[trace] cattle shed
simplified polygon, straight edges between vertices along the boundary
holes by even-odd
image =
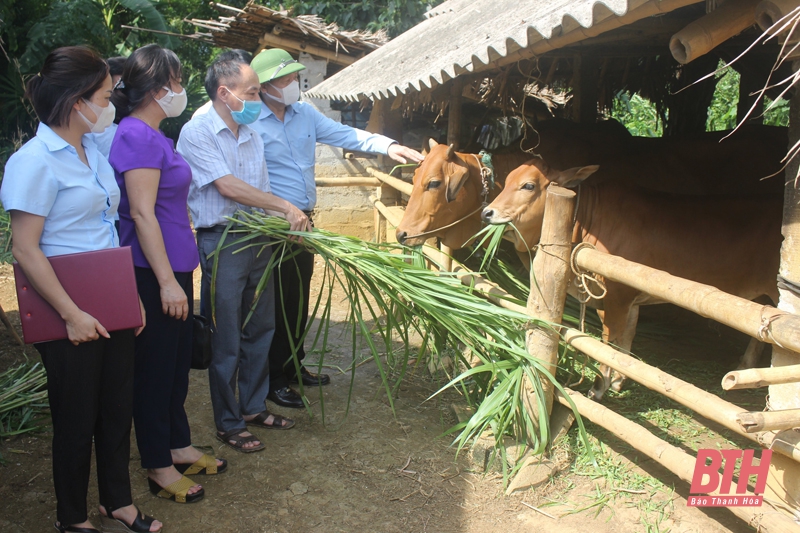
[[[404,116],[427,111],[437,117],[439,126],[446,123],[447,143],[463,147],[471,141],[469,106],[479,105],[500,114],[522,116],[532,126],[549,114],[585,124],[598,122],[618,91],[638,92],[655,103],[664,119],[664,135],[676,136],[699,133],[705,130],[706,114],[714,89],[714,78],[694,83],[717,68],[719,61],[730,62],[748,48],[770,24],[798,8],[798,0],[604,0],[598,1],[556,0],[519,3],[508,0],[448,0],[427,13],[426,20],[312,88],[307,94],[318,99],[373,103],[372,128],[400,139]],[[786,339],[796,336],[800,295],[800,195],[794,186],[799,164],[795,161],[786,168],[779,289],[780,299],[777,308],[722,298],[718,305],[709,303],[719,291],[683,280],[588,250],[573,255],[571,261],[608,279],[630,284],[646,279],[663,281],[660,294],[668,300],[729,325],[741,320],[739,330],[773,344],[772,368],[764,370],[759,386],[770,386],[766,417],[787,416],[791,421],[767,426],[757,435],[740,431],[765,449],[773,450],[768,489],[773,506],[768,510],[731,510],[762,531],[798,531],[800,456],[797,410],[800,406],[800,384],[788,375],[797,375],[799,345]],[[561,332],[592,357],[618,369],[623,367],[639,382],[687,405],[717,422],[730,415],[729,426],[734,429],[737,407],[701,390],[680,399],[686,385],[651,367],[636,377],[638,363],[607,346],[594,346],[574,332]],[[741,75],[738,116],[743,118],[755,101],[753,93],[764,87],[785,40],[782,36],[757,45],[732,65]],[[570,243],[564,232],[574,207],[574,194],[551,186],[540,245],[564,246]],[[569,255],[552,260],[557,254],[537,254],[531,272],[542,285],[564,278]],[[565,286],[541,289],[529,302],[528,312],[543,319],[563,302]],[[630,428],[617,429],[642,442],[637,448],[663,464],[670,463],[666,446]],[[528,350],[546,360],[554,361],[554,339],[540,332]],[[800,140],[800,103],[792,98],[788,149]],[[800,70],[800,64],[788,56],[772,79],[781,80]],[[582,413],[589,418],[616,416],[576,398]],[[687,457],[676,460],[669,468],[686,480]],[[377,207],[400,197],[383,186]],[[766,94],[773,98],[779,93],[771,88]],[[781,336],[779,322],[789,327]],[[681,301],[676,294],[691,295]],[[395,184],[401,192],[410,188]],[[628,274],[615,272],[617,265]],[[759,122],[758,111],[751,120]]]

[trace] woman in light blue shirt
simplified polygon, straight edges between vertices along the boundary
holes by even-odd
[[[38,293],[50,303],[66,322],[68,339],[35,344],[48,374],[48,393],[53,425],[53,473],[57,502],[58,532],[97,533],[88,519],[87,498],[93,442],[96,454],[101,520],[104,530],[141,533],[161,531],[162,524],[140,512],[133,504],[128,471],[133,390],[134,335],[139,331],[129,330],[108,332],[97,319],[78,308],[63,288],[46,257],[111,248],[119,245],[114,222],[120,195],[113,171],[88,134],[102,132],[114,119],[114,107],[110,103],[112,86],[107,63],[93,51],[83,47],[64,47],[49,54],[40,72],[29,80],[26,92],[41,122],[35,136],[7,161],[0,199],[10,213],[13,236],[13,254]]]

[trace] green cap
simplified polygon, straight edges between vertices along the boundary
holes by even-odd
[[[264,83],[305,69],[306,67],[301,64],[296,60],[285,50],[275,48],[261,51],[252,61],[250,65],[258,75],[259,82]]]

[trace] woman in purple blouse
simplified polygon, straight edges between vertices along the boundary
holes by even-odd
[[[175,53],[155,45],[147,45],[135,51],[126,61],[121,80],[113,92],[112,101],[116,107],[119,126],[111,146],[109,158],[121,191],[120,208],[120,245],[132,247],[139,293],[148,316],[148,328],[136,341],[134,384],[134,425],[143,468],[147,468],[150,489],[155,495],[181,503],[196,502],[204,497],[204,489],[183,474],[216,474],[226,470],[227,463],[204,454],[191,446],[191,436],[184,404],[187,395],[192,343],[192,319],[193,289],[192,272],[200,263],[187,212],[187,199],[191,177],[190,167],[175,150],[173,142],[158,129],[162,119],[181,115],[186,106],[186,94],[181,85],[181,65]]]

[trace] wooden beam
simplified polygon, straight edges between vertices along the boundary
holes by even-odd
[[[324,58],[334,63],[346,66],[355,62],[358,59],[345,54],[335,52],[315,45],[286,38],[270,33],[265,33],[259,40],[259,51],[264,48],[268,47],[273,48],[280,48],[298,53],[305,52],[318,57]]]
[[[456,150],[460,149],[460,141],[462,117],[463,90],[464,76],[459,76],[451,81],[450,99],[448,105],[449,109],[448,114],[447,141],[447,145],[454,145]]]

